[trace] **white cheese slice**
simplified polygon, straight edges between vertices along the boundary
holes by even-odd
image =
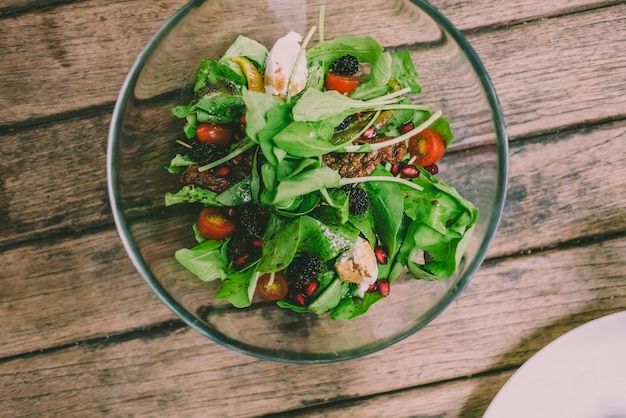
[[[306,56],[302,53],[290,84],[289,81],[300,51],[300,45],[303,36],[291,30],[287,35],[277,40],[271,49],[267,58],[264,78],[265,92],[282,98],[286,97],[288,88],[292,96],[298,94],[306,85],[308,74]]]

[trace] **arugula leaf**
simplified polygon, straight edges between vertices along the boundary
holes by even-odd
[[[381,242],[387,250],[390,257],[394,257],[398,246],[404,211],[404,200],[398,183],[386,182],[365,182],[364,186],[370,197],[370,202],[374,223],[374,227]],[[372,172],[372,176],[387,176],[391,177],[391,174],[380,165]]]
[[[354,227],[358,229],[363,236],[368,240],[373,248],[376,244],[377,240],[374,228],[375,223],[370,208],[368,210],[365,214],[359,215],[349,214],[349,221]]]
[[[440,181],[425,170],[420,168],[420,176],[414,181],[424,188],[422,192],[417,192],[412,189],[402,187],[405,198],[405,212],[415,225],[405,239],[412,249],[406,260],[398,260],[406,265],[415,277],[429,280],[450,277],[456,269],[474,225],[478,217],[478,211],[473,204],[465,199],[452,187]],[[423,263],[415,261],[415,256],[422,251],[428,254],[424,259]]]
[[[178,262],[194,274],[201,280],[207,282],[226,277],[227,262],[223,252],[223,243],[218,241],[207,240],[191,249],[180,249],[175,253],[175,257]]]
[[[192,133],[195,133],[195,125],[199,122],[226,123],[238,120],[245,110],[245,105],[241,96],[242,89],[246,84],[246,79],[240,74],[235,71],[228,65],[212,60],[202,60],[197,75],[197,79],[193,89],[197,97],[186,105],[177,106],[171,109],[172,114],[179,118],[187,118],[187,122],[184,128],[185,135],[189,138],[193,137]]]
[[[174,174],[178,174],[182,172],[187,167],[195,164],[195,162],[191,160],[191,158],[187,155],[176,154],[176,156],[171,160],[169,164],[164,167],[169,173]]]
[[[336,257],[341,253],[352,247],[358,238],[359,231],[349,224],[330,224],[324,223],[309,216],[304,216],[300,218],[301,220],[301,237],[298,251],[305,252],[315,255],[323,261],[327,261]]]
[[[280,161],[276,170],[276,176],[278,181],[283,181],[301,174],[309,169],[319,168],[321,164],[319,159],[311,158],[294,158],[286,157]]]
[[[228,65],[212,60],[202,60],[198,71],[197,78],[194,88],[194,92],[198,93],[204,89],[208,89],[210,93],[216,91],[223,94],[241,94],[242,86],[246,86],[246,79],[240,74],[235,71]]]
[[[222,283],[220,289],[216,292],[215,297],[216,299],[229,301],[232,305],[238,308],[244,308],[250,306],[253,298],[256,285],[259,275],[255,269],[248,269],[230,274]]]
[[[262,199],[269,205],[283,205],[297,197],[303,195],[325,188],[337,187],[339,184],[340,176],[337,172],[326,166],[316,168],[307,170],[297,175],[291,177],[280,182],[275,186],[275,190],[268,194],[262,195]]]
[[[215,201],[224,206],[237,206],[252,200],[251,189],[251,177],[248,176],[215,197]]]
[[[391,89],[389,82],[393,76],[392,71],[392,55],[388,52],[383,52],[378,56],[377,60],[373,63],[369,74],[364,82],[359,84],[355,90],[351,95],[352,98],[357,99],[367,99],[381,96],[388,93]]]
[[[276,96],[258,92],[252,91],[245,89],[242,94],[242,97],[246,106],[246,135],[252,140],[257,143],[259,143],[258,133],[264,129],[267,123],[266,115],[269,110],[279,105],[282,101]]]
[[[296,197],[293,201],[289,206],[285,207],[276,207],[275,210],[276,213],[282,216],[290,218],[304,215],[309,213],[316,209],[321,200],[321,195],[318,193],[309,193],[304,195]]]
[[[347,194],[341,189],[334,188],[329,190],[325,189],[320,190],[323,197],[328,205],[326,208],[332,211],[333,215],[332,219],[334,222],[345,223],[348,221],[350,215],[349,208],[349,199]]]
[[[284,102],[276,96],[263,93],[255,92],[244,90],[243,95],[243,99],[246,105],[246,135],[253,141],[259,144],[264,156],[274,165],[278,165],[278,160],[274,153],[274,144],[273,139],[291,120],[291,111],[292,105]]]
[[[354,56],[361,62],[365,62],[374,63],[383,51],[383,48],[374,38],[367,36],[362,37],[358,36],[347,35],[338,37],[318,43],[306,52],[307,61],[311,65],[317,62],[323,63],[325,73],[332,62],[345,54],[350,54]]]
[[[190,185],[184,186],[176,193],[165,193],[165,206],[171,206],[176,204],[185,203],[185,202],[190,203],[198,202],[202,203],[206,206],[221,206],[221,204],[217,198],[217,193],[211,191],[197,186]]]
[[[304,158],[311,157],[317,157],[340,148],[342,144],[334,145],[329,141],[334,132],[334,125],[332,123],[318,122],[311,122],[293,121],[273,137],[273,141],[275,146],[291,155]]]
[[[337,320],[350,320],[365,313],[372,305],[383,298],[379,292],[374,292],[370,293],[365,293],[363,298],[355,300],[352,298],[344,298],[339,305],[334,308],[330,314],[330,318]]]
[[[264,235],[261,259],[259,263],[258,270],[262,273],[276,272],[285,268],[291,263],[296,253],[301,237],[301,218],[287,219],[283,219],[273,214],[269,219],[267,229]]]
[[[201,98],[195,106],[196,115],[198,122],[217,123],[228,123],[238,121],[245,111],[245,104],[241,96],[235,96],[223,94],[211,94]]]
[[[285,309],[289,309],[295,312],[300,313],[304,313],[308,312],[308,307],[304,307],[290,302],[289,300],[283,299],[276,302],[278,306]]]
[[[263,70],[269,52],[265,46],[257,41],[242,35],[238,35],[228,49],[227,49],[219,60],[220,63],[227,65],[234,71],[243,76],[240,66],[229,59],[241,56],[246,57],[259,65],[259,69],[262,75],[263,74]]]
[[[326,312],[336,307],[348,292],[350,288],[351,283],[342,280],[337,277],[327,288],[323,290],[309,306],[308,311],[318,315]]]
[[[440,134],[445,143],[447,147],[454,141],[455,137],[450,126],[448,121],[445,118],[441,117],[434,122],[429,127],[434,130]]]
[[[400,51],[396,52],[392,52],[391,55],[392,60],[391,65],[391,76],[395,81],[399,83],[401,88],[410,87],[413,94],[420,93],[421,91],[421,87],[419,83],[419,75],[411,59],[409,51]]]

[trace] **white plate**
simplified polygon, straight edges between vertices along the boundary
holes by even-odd
[[[571,331],[553,341],[528,360],[506,383],[493,400],[483,418],[626,418],[626,312],[620,312],[594,320]]]

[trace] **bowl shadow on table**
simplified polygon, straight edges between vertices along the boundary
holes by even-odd
[[[559,337],[587,322],[620,310],[618,305],[606,305],[606,301],[602,300],[587,306],[578,312],[565,317],[561,317],[533,332],[529,336],[523,337],[494,363],[495,368],[479,373],[478,383],[461,410],[459,416],[463,417],[468,416],[476,417],[483,416],[492,401],[517,369],[547,345]]]

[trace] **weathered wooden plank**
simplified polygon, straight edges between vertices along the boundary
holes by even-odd
[[[620,3],[616,1],[597,1],[573,0],[565,2],[547,2],[523,1],[512,3],[485,0],[468,2],[460,0],[434,0],[430,2],[436,7],[454,24],[462,30],[469,31],[486,26],[493,26],[510,25],[526,21],[539,19],[598,8],[608,5]]]
[[[544,252],[487,264],[454,303],[427,327],[400,343],[376,354],[342,363],[303,366],[281,364],[253,359],[210,342],[191,329],[182,329],[156,338],[115,341],[72,347],[0,363],[0,401],[5,409],[19,416],[34,414],[80,416],[107,413],[114,415],[139,415],[216,416],[255,416],[403,389],[519,365],[552,340],[586,321],[623,309],[626,304],[626,283],[622,280],[626,237],[580,247]],[[503,377],[496,377],[497,382],[477,386],[467,403],[473,411],[483,409],[503,381]],[[117,298],[116,286],[111,285],[102,296],[113,301]],[[414,406],[419,407],[421,400],[417,397]],[[107,317],[102,313],[94,313],[99,318]],[[422,405],[429,405],[429,395]]]
[[[110,117],[107,113],[91,117],[76,118],[48,125],[45,129],[39,127],[20,131],[13,135],[3,136],[0,151],[0,195],[4,204],[0,207],[0,216],[3,220],[0,224],[0,242],[5,245],[17,240],[29,238],[40,239],[52,232],[81,230],[89,225],[94,226],[111,223],[111,213],[106,187],[106,171],[105,162],[107,133]]]
[[[44,7],[53,7],[57,3],[62,3],[64,0],[55,0],[51,1],[45,0],[5,0],[1,6],[0,4],[0,17],[17,13],[22,13],[27,12],[31,9],[34,9]]]
[[[564,136],[553,134],[537,138],[534,142],[521,145],[512,144],[510,151],[510,177],[503,217],[491,251],[491,255],[503,255],[517,250],[556,245],[576,237],[588,237],[624,231],[626,224],[626,211],[623,205],[626,194],[622,179],[626,176],[626,144],[623,139],[626,134],[626,124],[622,122],[594,128],[590,130],[585,129]]]
[[[4,75],[0,81],[0,105],[3,109],[0,115],[0,126],[102,104],[109,104],[115,100],[125,76],[136,57],[153,34],[163,22],[186,2],[179,1],[163,1],[127,2],[127,7],[121,7],[118,1],[90,1],[70,4],[2,20],[0,27],[0,47],[3,57],[0,71]]]
[[[626,112],[626,98],[622,93],[626,88],[623,69],[626,65],[626,56],[619,52],[626,48],[626,5],[613,7],[556,19],[547,19],[483,34],[468,36],[469,42],[473,45],[490,75],[501,102],[510,137],[561,129],[569,125],[582,125],[601,120],[623,117]],[[610,39],[603,34],[612,32]]]
[[[281,414],[285,418],[305,417],[326,418],[354,416],[375,418],[384,417],[388,418],[415,417],[439,417],[443,418],[464,417],[480,417],[485,413],[491,401],[498,391],[513,372],[504,372],[485,376],[467,378],[454,381],[441,383],[389,393],[383,393],[361,400],[349,400],[328,406],[294,411]]]
[[[53,242],[44,239],[33,244],[8,250],[0,254],[0,281],[2,285],[0,292],[0,310],[5,319],[0,327],[4,336],[0,341],[0,357],[71,343],[76,340],[105,335],[175,319],[174,314],[162,304],[134,269],[122,246],[115,229],[109,229],[101,233],[72,237]]]

